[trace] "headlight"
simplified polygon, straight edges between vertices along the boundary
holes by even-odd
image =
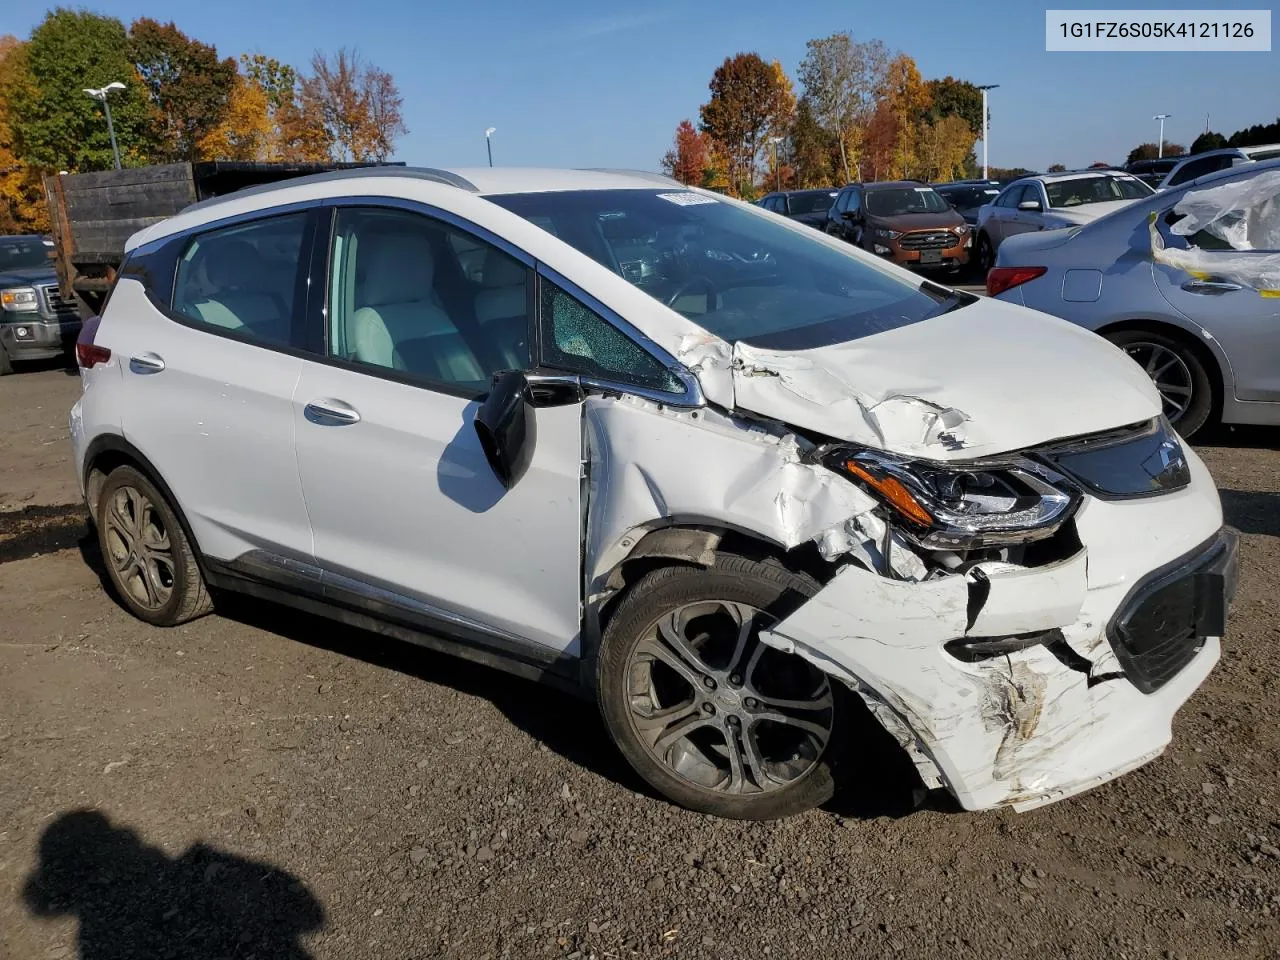
[[[1101,499],[1126,499],[1158,495],[1184,488],[1192,482],[1190,468],[1177,435],[1165,417],[1161,416],[1145,424],[1109,434],[1069,442],[1042,451],[1040,456]]]
[[[33,311],[37,309],[36,292],[32,287],[18,287],[0,291],[0,307],[9,311]]]
[[[897,513],[907,534],[923,547],[934,549],[968,549],[990,545],[1022,543],[1051,536],[1070,518],[1079,502],[1080,494],[1062,475],[1044,465],[1021,457],[999,462],[950,465],[914,461],[881,452],[849,447],[833,447],[822,456],[826,465],[850,478]]]
[[[897,239],[902,235],[900,231],[878,228],[873,231],[874,236],[890,239]]]
[[[955,228],[957,233],[962,237],[970,231],[970,227],[967,223],[959,226],[960,227]]]

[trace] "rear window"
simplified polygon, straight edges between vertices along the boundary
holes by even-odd
[[[1135,177],[1094,176],[1047,182],[1045,187],[1051,207],[1063,208],[1095,203],[1137,199],[1151,195],[1152,189]]]
[[[995,187],[987,187],[967,186],[963,187],[940,188],[937,192],[946,200],[957,207],[974,207],[983,205],[992,201],[1001,192]]]
[[[830,209],[838,194],[834,191],[822,191],[813,193],[793,194],[790,198],[790,208],[793,215],[801,214],[824,213]]]

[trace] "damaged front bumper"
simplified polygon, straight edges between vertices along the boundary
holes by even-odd
[[[988,562],[958,573],[913,582],[886,578],[853,564],[845,565],[818,595],[762,636],[770,644],[805,657],[861,694],[873,713],[910,753],[928,786],[946,785],[967,810],[1001,806],[1028,809],[1093,787],[1157,757],[1170,742],[1172,717],[1214,666],[1235,580],[1235,536],[1222,530],[1221,508],[1204,465],[1191,455],[1192,484],[1177,493],[1128,502],[1088,499],[1075,519],[1082,548],[1068,558],[1038,568]],[[977,659],[947,650],[971,649],[975,638],[1020,638],[1029,645]]]

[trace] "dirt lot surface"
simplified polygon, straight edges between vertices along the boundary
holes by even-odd
[[[103,592],[69,472],[65,417],[78,381],[52,369],[0,379],[0,801],[0,958],[335,958],[878,957],[1280,957],[1279,656],[1275,600],[1280,594],[1280,432],[1261,431],[1203,448],[1233,524],[1242,530],[1242,580],[1223,663],[1177,718],[1173,748],[1147,767],[1083,796],[1028,813],[963,813],[936,794],[917,806],[902,787],[881,788],[879,776],[824,810],[783,822],[747,825],[687,813],[649,795],[616,756],[590,706],[504,675],[260,604],[223,604],[218,614],[174,630],[152,629],[130,618]]]

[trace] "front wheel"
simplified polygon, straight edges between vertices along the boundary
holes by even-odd
[[[1204,427],[1213,413],[1215,402],[1213,382],[1198,352],[1181,340],[1158,332],[1145,330],[1122,330],[1107,334],[1107,339],[1125,351],[1151,378],[1159,394],[1164,414],[1180,435],[1188,439]]]
[[[980,277],[984,282],[987,274],[994,264],[995,255],[993,246],[990,239],[984,232],[978,235],[976,247],[976,264]]]
[[[13,373],[12,362],[6,350],[0,345],[0,376],[5,376]]]
[[[793,815],[827,801],[835,792],[835,762],[841,753],[848,693],[808,662],[765,645],[758,635],[818,590],[814,580],[772,563],[722,555],[712,569],[672,566],[648,574],[624,597],[606,629],[598,661],[597,687],[600,710],[617,746],[638,773],[662,795],[690,809],[729,818],[763,820]]]

